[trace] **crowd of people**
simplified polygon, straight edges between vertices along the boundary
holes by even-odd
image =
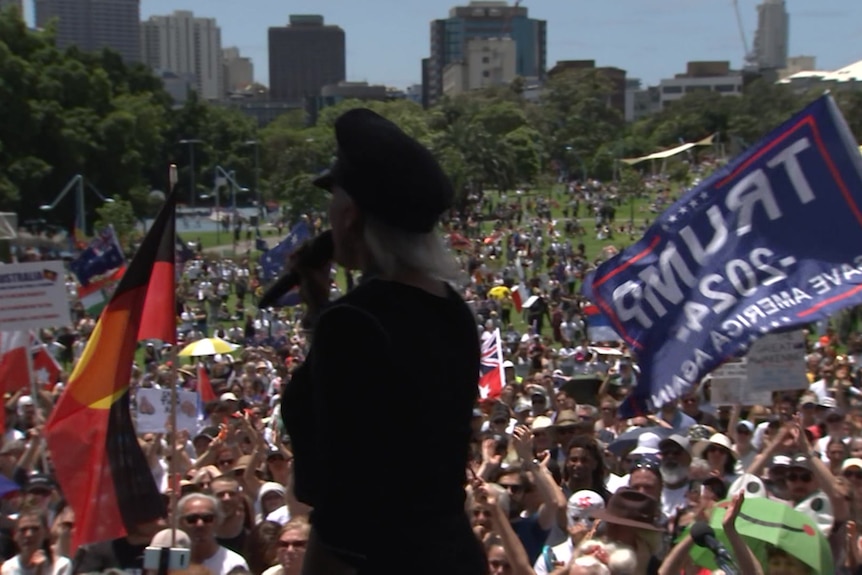
[[[618,341],[592,341],[581,288],[584,277],[607,254],[587,250],[582,233],[638,232],[614,220],[622,204],[615,186],[592,182],[570,185],[555,196],[491,194],[443,221],[447,234],[465,239],[456,255],[464,276],[457,290],[474,311],[480,341],[500,330],[504,351],[505,384],[499,396],[477,401],[473,410],[471,452],[463,483],[466,514],[494,575],[561,574],[701,574],[714,572],[694,562],[688,526],[724,513],[721,523],[738,564],[756,573],[798,575],[822,573],[793,550],[772,544],[757,558],[734,526],[742,507],[753,498],[772,499],[806,515],[828,542],[836,573],[855,573],[862,560],[855,524],[862,518],[862,357],[861,340],[829,331],[807,340],[808,389],[778,394],[770,406],[713,406],[708,379],[648,416],[622,420],[616,408],[637,382],[637,357]],[[305,360],[310,344],[300,308],[256,309],[262,288],[259,267],[251,258],[223,259],[200,253],[185,266],[178,288],[178,346],[213,335],[237,344],[235,353],[199,358],[218,397],[204,406],[198,428],[139,434],[139,443],[166,501],[178,489],[179,536],[173,545],[190,549],[190,574],[299,575],[309,538],[308,508],[294,493],[294,443],[284,427],[281,406],[286,387]],[[0,454],[0,473],[18,486],[1,501],[0,550],[3,574],[143,573],[146,546],[169,546],[168,517],[134,527],[125,538],[70,548],[76,520],[51,472],[51,459],[63,456],[46,452],[41,436],[44,423],[96,321],[77,305],[74,324],[41,333],[43,342],[64,368],[64,376],[40,389],[38,398],[23,389],[6,397],[6,429]],[[361,450],[368,467],[346,469],[342,479],[350,497],[362,498],[350,485],[367,485],[366,474],[382,485],[406,482],[433,462],[414,452],[416,467],[397,477],[375,475],[374,458],[385,457],[388,445],[410,450],[410,438],[364,437],[358,428],[355,442],[346,436],[344,450]],[[201,372],[191,363],[172,371],[169,345],[142,341],[130,389],[171,387],[174,372],[183,388],[196,391]],[[519,313],[511,296],[492,297],[494,287],[511,287],[524,280],[536,302]],[[646,186],[653,206],[664,206],[672,196],[666,181],[652,176]],[[332,274],[332,299],[348,290]],[[403,517],[404,530],[421,525],[422,517]],[[376,369],[373,355],[352,369]],[[638,214],[638,230],[648,225],[649,212]],[[397,421],[389,411],[363,415]],[[183,476],[177,484],[169,478],[171,464]],[[410,573],[410,564],[392,567]],[[566,218],[552,218],[561,209]]]

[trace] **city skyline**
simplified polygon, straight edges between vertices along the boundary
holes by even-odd
[[[741,68],[745,55],[731,0],[698,4],[685,0],[616,0],[614,4],[577,3],[570,0],[547,0],[543,2],[524,0],[521,5],[529,10],[529,17],[548,21],[548,69],[558,60],[591,59],[601,66],[614,66],[627,70],[629,78],[639,78],[651,86],[684,70],[687,60],[729,60],[734,68]],[[347,39],[347,80],[389,85],[403,88],[421,82],[421,59],[427,57],[431,20],[445,18],[452,7],[468,3],[449,0],[377,0],[365,3],[347,3],[337,0],[298,0],[287,6],[276,0],[258,0],[253,12],[246,5],[228,0],[212,0],[204,6],[190,0],[141,0],[141,20],[179,10],[193,10],[196,17],[215,18],[222,30],[222,46],[235,46],[254,63],[257,82],[269,85],[267,28],[286,25],[290,14],[321,14],[327,22],[344,28]],[[818,69],[832,70],[862,59],[862,48],[854,49],[852,40],[862,34],[862,4],[852,0],[833,0],[827,8],[815,0],[791,0],[786,3],[790,17],[790,55],[816,55]],[[739,0],[747,41],[752,46],[757,24],[757,0]],[[28,21],[33,22],[33,1],[27,0]]]

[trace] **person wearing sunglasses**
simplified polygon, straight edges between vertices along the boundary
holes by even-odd
[[[247,571],[248,567],[244,558],[240,555],[220,545],[216,538],[216,532],[223,519],[217,499],[212,496],[198,493],[194,493],[185,496],[178,501],[179,527],[189,535],[191,542],[191,563],[204,566],[214,575],[225,575],[233,569],[238,567]]]
[[[806,454],[800,453],[793,456],[786,476],[787,492],[795,509],[807,514],[816,521],[821,531],[826,537],[830,536],[835,518],[830,501],[821,488],[822,483],[814,467],[813,458]]]

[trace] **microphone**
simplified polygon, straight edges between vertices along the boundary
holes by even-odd
[[[739,571],[734,561],[733,557],[716,537],[714,529],[706,523],[700,521],[693,524],[691,529],[690,534],[695,544],[705,548],[712,552],[715,557],[717,565],[721,569],[728,575],[738,575]]]
[[[331,230],[327,230],[300,247],[297,253],[298,257],[297,266],[290,269],[281,277],[264,293],[259,302],[258,306],[261,310],[270,307],[275,307],[279,299],[301,283],[302,278],[297,268],[319,268],[334,258],[334,244]]]

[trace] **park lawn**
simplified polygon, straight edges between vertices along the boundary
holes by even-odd
[[[250,241],[245,241],[245,232],[235,252],[232,243],[232,233],[205,232],[188,232],[181,235],[184,241],[200,241],[204,249],[210,249],[209,255],[219,255],[223,257],[244,256],[250,247],[252,259],[256,261],[261,253],[254,249],[254,238]],[[583,237],[562,235],[564,239],[571,239],[574,245],[581,243],[585,245],[587,256],[593,261],[600,256],[603,248],[613,246],[621,251],[639,239],[641,234],[637,232],[634,238],[616,233],[613,239],[599,240],[596,236],[594,217],[584,216],[582,207],[580,221],[585,230]],[[552,207],[552,217],[556,220],[563,220],[562,207],[568,195],[562,186],[556,186],[551,190],[535,190],[527,193],[524,197],[549,197],[556,201],[557,207]],[[634,220],[636,228],[640,228],[646,218],[653,222],[658,215],[648,210],[652,197],[642,197],[634,201]],[[630,204],[624,202],[617,209],[615,227],[629,224],[631,213]],[[522,314],[513,313],[512,318],[515,328],[522,333],[529,328]],[[346,271],[339,267],[336,274],[336,282],[343,294],[347,289]],[[489,234],[493,231],[494,221],[482,221],[481,228],[483,234]],[[274,237],[275,231],[270,229],[263,232],[266,239]],[[232,310],[235,304],[235,296],[231,295],[228,305]],[[550,334],[550,326],[545,322],[544,335]],[[501,267],[506,260],[498,260],[497,265]],[[493,268],[495,262],[488,262]],[[221,247],[216,251],[211,248]]]

